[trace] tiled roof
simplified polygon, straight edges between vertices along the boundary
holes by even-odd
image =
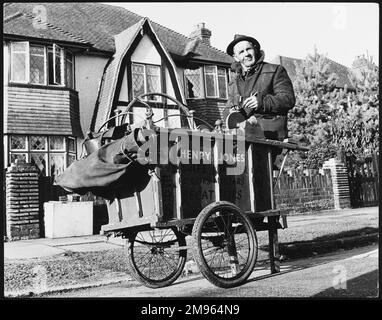
[[[338,63],[328,58],[329,66],[329,71],[336,74],[338,76],[337,85],[339,87],[344,87],[346,83],[349,89],[353,87],[348,77],[350,72],[349,68]],[[293,82],[297,76],[296,72],[295,63],[299,64],[304,60],[300,59],[282,56],[278,56],[272,60],[272,63],[281,64],[287,71],[289,76]]]
[[[140,21],[143,17],[138,15],[123,8],[99,3],[84,3],[78,2],[56,3],[51,2],[49,3],[10,3],[4,7],[3,16],[5,20],[3,33],[6,35],[15,35],[46,39],[77,42],[80,43],[88,43],[92,44],[94,49],[111,53],[115,53],[114,35],[118,34]],[[192,39],[156,23],[153,22],[153,28],[161,41],[169,52],[175,55],[182,56],[187,45]],[[217,49],[201,42],[196,48],[196,55],[194,59],[229,64],[232,62],[232,57]],[[47,14],[47,22],[51,25],[44,30],[33,28],[31,18],[26,16],[26,14],[35,16],[33,9],[40,5],[45,7]],[[24,14],[14,19],[6,19],[19,12]]]

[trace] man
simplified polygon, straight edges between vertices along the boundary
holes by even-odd
[[[264,53],[261,49],[259,42],[255,39],[251,37],[242,35],[235,35],[234,40],[227,46],[227,53],[232,56],[235,60],[231,67],[236,75],[229,85],[227,105],[223,113],[225,120],[232,112],[239,112],[243,115],[242,120],[249,119],[249,123],[258,123],[264,131],[264,135],[268,139],[283,141],[287,136],[287,114],[290,109],[294,107],[295,99],[292,83],[285,69],[280,65],[272,64],[264,62]],[[265,169],[268,164],[268,161],[266,153],[262,146],[258,145],[253,156],[253,167],[256,174],[253,181],[254,185],[256,211],[262,211],[272,209],[270,192],[266,191],[270,189],[268,173]],[[261,229],[261,224],[264,218],[260,218],[255,220],[255,225]],[[277,148],[273,152],[273,161],[275,161],[276,157],[282,150]]]
[[[263,127],[265,137],[269,139],[279,140],[281,141],[287,138],[287,112],[295,105],[295,98],[292,83],[285,69],[280,65],[272,64],[264,62],[264,52],[260,49],[260,45],[258,41],[252,37],[241,35],[235,35],[234,40],[227,46],[227,53],[233,57],[236,61],[231,65],[231,69],[236,73],[236,77],[231,81],[229,85],[227,106],[223,113],[224,120],[231,113],[238,110],[248,119],[254,116],[259,124]]]

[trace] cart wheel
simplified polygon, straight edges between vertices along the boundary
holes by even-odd
[[[250,276],[257,260],[258,245],[255,231],[250,221],[237,206],[229,202],[222,201],[213,203],[204,208],[197,217],[195,221],[192,233],[193,238],[196,243],[193,247],[194,256],[201,272],[208,281],[219,287],[228,288],[240,285]]]
[[[176,228],[169,228],[167,229],[155,229],[147,231],[134,232],[129,239],[128,246],[128,268],[132,276],[138,281],[144,285],[151,288],[158,288],[170,285],[180,276],[185,265],[187,253],[187,249],[179,249],[180,246],[186,246],[185,236],[180,233]]]

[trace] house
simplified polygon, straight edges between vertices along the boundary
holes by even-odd
[[[123,110],[133,98],[141,94],[154,91],[168,94],[195,110],[195,116],[203,118],[212,124],[220,117],[227,99],[228,70],[233,58],[210,45],[211,32],[201,23],[189,38],[123,8],[99,3],[68,3],[8,3],[4,5],[3,39],[4,67],[4,129],[5,167],[19,158],[32,163],[39,168],[41,175],[55,177],[81,155],[83,142],[88,131],[95,131],[118,110]],[[147,101],[155,105],[158,98],[147,97]]]
[[[83,143],[88,131],[95,131],[117,111],[123,111],[131,100],[138,95],[154,91],[165,93],[186,104],[195,111],[195,116],[203,119],[212,124],[220,118],[227,99],[228,70],[233,58],[210,45],[211,32],[202,22],[189,37],[180,34],[123,8],[99,3],[6,3],[3,10],[4,102],[4,125],[5,167],[17,159],[23,159],[36,165],[44,176],[54,177],[81,156]],[[274,62],[284,65],[293,81],[295,75],[294,62],[299,60],[280,56]],[[338,73],[342,82],[346,82],[345,67],[333,62],[333,67],[343,67]],[[163,116],[163,110],[157,109],[157,117]],[[148,96],[148,101],[156,106],[158,96],[152,102]]]
[[[334,73],[338,76],[337,85],[338,88],[345,88],[345,84],[349,90],[355,90],[349,78],[350,74],[350,69],[345,66],[338,63],[328,58],[327,59],[330,73]],[[302,63],[302,59],[293,58],[284,56],[277,55],[271,62],[273,63],[282,65],[287,71],[289,76],[293,82],[297,78],[296,69],[296,64],[298,65]]]

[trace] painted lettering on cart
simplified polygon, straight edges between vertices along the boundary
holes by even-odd
[[[212,133],[206,136],[201,136],[183,129],[175,129],[171,131],[166,130],[162,130],[158,133],[153,130],[143,129],[142,134],[146,142],[142,144],[138,150],[137,161],[143,165],[150,164],[172,164],[176,165],[183,164],[210,164],[217,165],[226,164],[227,175],[239,175],[244,172],[246,159],[245,140],[243,136],[239,135],[234,136],[224,135],[220,133]]]

